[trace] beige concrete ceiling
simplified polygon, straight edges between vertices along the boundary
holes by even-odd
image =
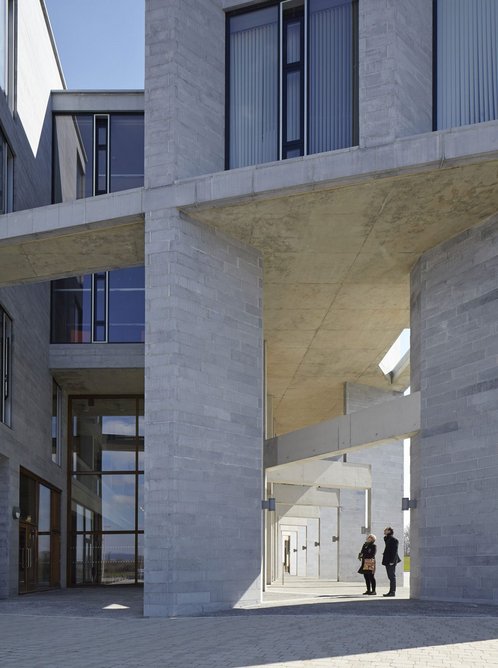
[[[360,183],[333,186],[308,192],[282,194],[222,204],[208,204],[185,208],[184,212],[193,219],[210,225],[259,249],[264,257],[264,329],[268,353],[268,388],[274,398],[275,432],[279,434],[343,414],[343,383],[348,381],[401,390],[409,384],[406,372],[393,388],[378,367],[378,363],[404,327],[409,327],[409,283],[410,271],[422,253],[473,225],[483,222],[498,211],[498,160],[415,173],[367,179]]]
[[[111,373],[108,369],[93,368],[95,369],[74,369],[52,370],[53,376],[60,386],[70,395],[143,395],[144,391],[144,368],[114,368]]]

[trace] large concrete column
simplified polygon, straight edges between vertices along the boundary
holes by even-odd
[[[498,504],[498,300],[498,224],[492,221],[484,225],[474,228],[431,250],[422,257],[412,274],[412,388],[421,391],[421,433],[411,444],[411,497],[417,499],[417,508],[411,511],[411,587],[413,597],[427,599],[498,601],[498,539],[497,526]]]
[[[397,138],[432,131],[432,0],[359,0],[359,122],[360,146],[369,146],[388,143]]]
[[[150,188],[163,185],[184,178],[224,170],[225,39],[225,16],[219,0],[146,0],[145,29],[145,186]]]
[[[262,373],[261,262],[258,253],[207,228],[184,219],[173,209],[146,214],[146,314],[145,397],[145,580],[144,614],[152,616],[190,614],[232,607],[240,602],[255,603],[261,599],[261,528],[263,413]]]

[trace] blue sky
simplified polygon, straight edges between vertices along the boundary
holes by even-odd
[[[144,0],[45,0],[53,30],[68,88],[75,89],[143,89],[144,55]]]

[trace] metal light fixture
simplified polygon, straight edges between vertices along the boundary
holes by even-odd
[[[12,511],[12,515],[13,519],[18,520],[20,519],[21,515],[21,510],[19,506],[13,506]]]

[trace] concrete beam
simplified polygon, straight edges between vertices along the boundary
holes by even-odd
[[[372,487],[371,469],[370,465],[356,464],[350,464],[341,462],[319,461],[299,462],[266,470],[267,482],[279,483],[294,485],[316,486],[335,489],[367,489]]]
[[[394,399],[390,401],[283,435],[270,440],[265,444],[265,467],[268,468],[296,462],[309,461],[335,456],[389,442],[395,442],[414,436],[420,429],[420,392]]]
[[[320,511],[319,507],[313,506],[292,506],[277,503],[277,519],[279,521],[286,517],[307,518],[320,518]]]
[[[129,266],[137,266],[144,263],[143,188],[130,190],[12,213],[0,217],[0,286],[42,281],[67,276]]]
[[[339,507],[339,494],[335,489],[325,488],[320,488],[297,485],[285,484],[274,484],[273,493],[277,504],[331,507]]]

